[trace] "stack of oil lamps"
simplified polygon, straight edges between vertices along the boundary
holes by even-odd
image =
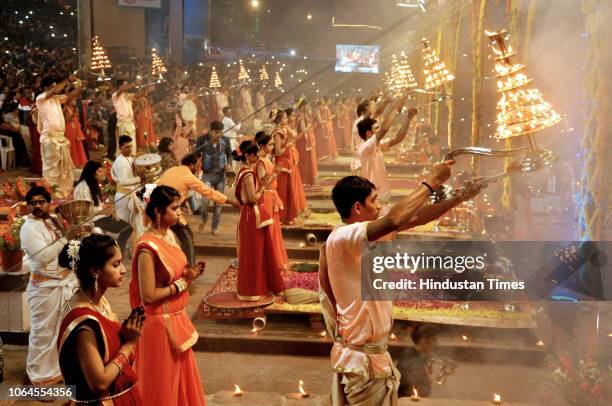
[[[454,80],[454,75],[448,71],[444,62],[440,60],[435,51],[431,48],[428,40],[424,38],[422,39],[423,49],[425,83],[425,88],[428,90],[434,89],[439,87],[450,81]]]

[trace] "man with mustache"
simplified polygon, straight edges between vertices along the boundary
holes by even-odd
[[[56,216],[49,214],[51,197],[49,193],[44,187],[34,186],[26,193],[26,200],[30,214],[26,219],[20,231],[21,246],[24,253],[24,267],[29,270],[31,275],[26,292],[30,318],[30,331],[26,372],[33,385],[54,385],[62,380],[56,345],[58,318],[64,305],[78,288],[78,281],[73,271],[58,266],[58,255],[72,235],[63,236],[60,223]]]

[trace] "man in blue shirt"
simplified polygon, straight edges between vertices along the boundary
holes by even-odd
[[[203,182],[221,193],[224,193],[225,181],[225,174],[230,169],[231,161],[231,152],[230,139],[223,135],[224,125],[219,121],[213,121],[210,125],[210,131],[197,139],[196,150],[202,156]],[[221,206],[215,202],[212,225],[212,235],[217,236],[221,213]],[[202,222],[199,228],[199,232],[203,231],[208,219],[208,199],[202,198],[201,208],[200,206]]]

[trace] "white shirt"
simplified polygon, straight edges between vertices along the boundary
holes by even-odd
[[[239,131],[241,127],[241,123],[236,124],[230,117],[224,116],[222,122],[224,126],[224,135],[231,139],[236,140],[237,140],[238,131]]]
[[[111,176],[116,183],[118,187],[121,187],[137,185],[141,182],[140,177],[136,176],[134,172],[134,157],[126,157],[123,155],[118,155],[111,168]],[[116,194],[124,194],[119,192]]]
[[[29,215],[26,218],[20,231],[21,247],[25,254],[24,259],[24,264],[30,272],[40,274],[51,278],[58,276],[60,268],[58,264],[58,257],[63,248],[68,242],[65,237],[61,237],[61,233],[49,219],[45,220]]]
[[[88,184],[83,180],[77,184],[74,190],[74,200],[82,200],[89,201],[93,202],[91,191]],[[93,214],[97,213],[103,210],[102,202],[99,200],[97,205],[93,206]],[[91,221],[95,221],[106,216],[102,215],[96,215]]]
[[[380,142],[377,141],[376,135],[372,135],[370,138],[362,143],[357,150],[356,155],[360,162],[360,175],[373,183],[376,187],[379,193],[380,198],[384,200],[389,200],[391,193],[391,189],[384,159],[384,154],[389,148],[389,139],[384,139]]]
[[[353,159],[351,162],[351,170],[357,170],[361,167],[361,163],[357,155],[357,151],[360,146],[364,142],[359,135],[357,126],[359,122],[366,118],[362,115],[355,120],[352,127],[351,135],[351,141],[352,151],[354,151]]]
[[[38,110],[38,128],[41,134],[42,135],[46,135],[52,132],[57,133],[64,133],[65,129],[65,121],[61,103],[66,100],[66,95],[56,96],[58,95],[46,99],[46,92],[42,92],[36,99],[36,103]]]
[[[127,93],[123,91],[120,95],[116,92],[112,94],[112,101],[117,114],[117,120],[120,121],[133,120],[134,114],[133,115],[132,103]]]

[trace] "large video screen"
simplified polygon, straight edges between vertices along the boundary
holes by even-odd
[[[380,46],[350,45],[342,45],[338,44],[336,47],[336,60],[335,71],[340,72],[379,73],[379,62]]]

